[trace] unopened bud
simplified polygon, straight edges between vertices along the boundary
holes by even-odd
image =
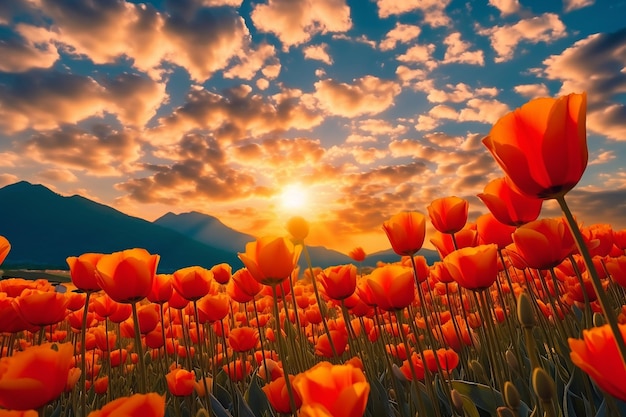
[[[604,325],[605,324],[605,320],[603,315],[597,312],[593,314],[593,324],[595,327],[599,327]]]
[[[518,360],[514,353],[511,349],[508,349],[505,353],[505,357],[506,361],[510,368],[519,373],[520,369]]]
[[[555,382],[550,376],[543,368],[538,367],[534,369],[532,376],[532,382],[533,388],[537,396],[544,402],[551,402],[555,394]]]
[[[504,397],[506,405],[510,408],[514,410],[518,409],[521,403],[520,395],[519,392],[513,383],[507,380],[504,385]]]
[[[484,367],[476,360],[471,360],[469,364],[470,368],[474,373],[479,382],[486,384],[490,384],[486,374]]]
[[[523,327],[530,328],[535,327],[537,323],[530,298],[530,296],[525,292],[520,294],[518,298],[517,313],[519,322]]]
[[[450,393],[453,407],[456,413],[460,415],[464,415],[464,407],[462,395],[455,389],[452,389]]]
[[[498,417],[515,417],[515,413],[510,409],[506,407],[502,407],[502,406],[496,409]]]

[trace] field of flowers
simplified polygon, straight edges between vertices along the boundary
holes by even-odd
[[[468,224],[468,201],[454,196],[434,200],[424,211],[400,212],[381,224],[399,261],[367,269],[359,264],[368,255],[359,247],[349,253],[354,263],[319,269],[307,251],[308,222],[300,217],[291,217],[286,226],[289,236],[268,236],[249,243],[239,256],[245,267],[235,271],[226,263],[208,269],[193,265],[168,274],[157,274],[159,256],[139,247],[109,254],[89,253],[67,259],[72,284],[57,287],[45,280],[7,279],[0,282],[0,416],[137,416],[346,417],[549,416],[626,416],[626,230],[614,230],[607,224],[581,226],[570,211],[564,197],[580,181],[587,164],[585,93],[535,100],[501,118],[483,141],[506,175],[487,184],[479,197],[490,211]],[[430,266],[418,252],[424,244],[427,220],[437,230],[432,240],[442,259]],[[562,208],[563,218],[539,218],[542,201],[554,198]],[[0,264],[10,250],[10,242],[0,236]],[[296,265],[302,256],[310,267],[300,270]]]

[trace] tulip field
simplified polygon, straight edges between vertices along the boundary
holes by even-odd
[[[503,170],[504,177],[488,182],[479,196],[487,211],[470,223],[468,201],[455,196],[441,197],[426,207],[394,214],[380,226],[397,256],[397,262],[362,267],[367,255],[361,247],[350,252],[352,263],[320,269],[307,250],[308,222],[298,215],[287,221],[285,236],[264,236],[248,243],[239,257],[245,267],[234,271],[229,264],[184,267],[170,274],[158,273],[160,256],[137,247],[110,253],[86,253],[66,258],[71,282],[56,286],[44,279],[11,278],[0,281],[0,416],[48,417],[161,416],[322,417],[509,416],[583,417],[626,416],[626,230],[615,230],[608,224],[579,225],[566,202],[566,194],[577,185],[587,166],[585,93],[533,100],[501,118],[482,141]],[[427,223],[437,230],[430,241],[441,258],[430,265],[420,253],[425,242]],[[562,217],[540,218],[542,202],[554,198],[562,209]],[[11,250],[10,242],[0,236],[0,264]],[[297,267],[303,257],[307,268]],[[550,158],[557,150],[562,158]]]

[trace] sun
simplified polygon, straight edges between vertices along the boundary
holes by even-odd
[[[306,188],[299,184],[289,184],[283,188],[278,198],[279,198],[280,206],[284,209],[291,210],[304,208],[308,202],[308,194]]]

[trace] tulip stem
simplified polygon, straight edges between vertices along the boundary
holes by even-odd
[[[578,225],[571,212],[565,200],[564,195],[555,197],[566,217],[567,223],[574,238],[577,247],[582,257],[591,278],[591,281],[599,303],[602,309],[604,316],[612,331],[621,356],[622,362],[626,365],[626,343],[620,331],[615,313],[611,308],[609,304],[608,299],[583,237]]]
[[[80,387],[82,395],[81,396],[81,413],[82,417],[86,417],[86,401],[87,397],[86,380],[86,327],[88,315],[88,308],[91,291],[87,291],[86,296],[82,320],[81,331],[81,364]],[[107,337],[108,342],[108,334]]]
[[[140,374],[139,383],[139,393],[144,394],[147,392],[146,389],[147,384],[146,379],[146,374],[144,365],[143,350],[141,339],[137,309],[137,303],[133,302],[131,305],[133,318],[134,330],[135,346],[138,357],[138,369]]]
[[[281,284],[273,284],[271,286],[273,294],[274,308],[274,315],[276,323],[276,328],[277,332],[276,337],[281,362],[283,367],[285,382],[289,398],[290,405],[292,416],[296,415],[297,408],[292,386],[289,377],[289,372],[287,367],[288,359],[283,345],[282,328],[280,320],[280,314],[278,306],[278,295],[276,287]]]

